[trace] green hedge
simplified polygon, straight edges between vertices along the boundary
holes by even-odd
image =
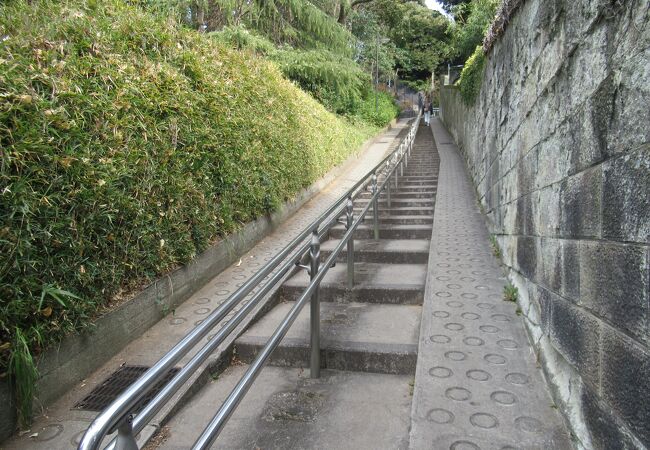
[[[308,92],[329,110],[336,113],[361,119],[377,126],[384,126],[399,114],[399,109],[391,96],[382,92],[378,93],[378,107],[375,111],[375,97],[369,74],[365,73],[359,65],[349,58],[331,52],[325,49],[301,50],[288,47],[277,48],[265,38],[240,26],[241,27],[225,27],[220,32],[209,33],[214,39],[240,49],[266,56],[276,63],[284,75],[296,83],[304,90]]]
[[[6,2],[0,10],[0,36],[6,36],[0,51],[0,256],[0,366],[6,367],[12,354],[14,370],[21,364],[13,350],[27,347],[32,354],[68,333],[87,327],[101,308],[147,281],[185,263],[224,235],[277,207],[351,154],[376,128],[336,117],[286,79],[274,65],[261,58],[226,48],[209,37],[161,20],[121,1],[21,1]]]
[[[396,117],[400,112],[399,108],[391,94],[377,90],[375,100],[375,92],[370,93],[363,101],[360,106],[356,114],[365,121],[373,124],[377,126],[384,126]]]

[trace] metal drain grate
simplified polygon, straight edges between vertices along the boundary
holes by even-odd
[[[75,404],[74,409],[86,410],[99,412],[103,410],[143,374],[150,368],[146,366],[131,366],[125,365],[111,375],[82,400]],[[173,377],[180,369],[176,368],[172,368],[147,394],[136,406],[132,412],[137,414],[148,404]]]

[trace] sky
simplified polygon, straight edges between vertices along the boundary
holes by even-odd
[[[425,5],[431,9],[438,11],[446,15],[447,15],[445,11],[443,9],[441,4],[436,0],[425,0]]]

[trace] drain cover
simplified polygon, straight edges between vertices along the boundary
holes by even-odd
[[[125,365],[120,368],[99,385],[88,395],[74,406],[74,409],[86,410],[99,412],[103,410],[133,383],[150,368],[146,366],[131,366]],[[136,406],[132,412],[136,414],[142,410],[160,391],[180,369],[176,368],[172,368],[147,394]]]

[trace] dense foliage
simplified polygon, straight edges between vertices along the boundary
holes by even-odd
[[[461,73],[458,83],[460,90],[461,97],[466,104],[473,104],[478,96],[480,91],[486,58],[482,46],[477,46],[474,52],[466,62]]]
[[[334,16],[336,7],[328,1],[312,2],[307,0],[135,0],[138,4],[150,10],[166,15],[171,14],[192,28],[210,31],[220,30],[225,26],[243,26],[256,31],[277,44],[286,44],[302,48],[324,47],[341,54],[349,54],[352,37],[348,31],[340,25]]]
[[[379,75],[384,81],[396,78],[396,73],[401,80],[414,82],[429,78],[434,70],[444,61],[449,52],[448,21],[444,16],[416,2],[389,0],[373,0],[362,7],[357,13],[350,15],[351,32],[360,40],[360,51],[357,56],[361,64],[374,70],[376,59],[379,59]]]
[[[225,233],[258,216],[265,214],[346,158],[375,129],[360,122],[352,123],[328,113],[319,103],[284,78],[274,64],[249,52],[233,51],[207,36],[171,23],[117,0],[98,2],[40,0],[35,2],[17,0],[4,5],[0,12],[0,36],[5,36],[0,56],[0,140],[2,149],[0,174],[0,363],[17,373],[29,365],[30,354],[67,333],[83,329],[104,305],[120,293],[188,261]]]
[[[494,20],[500,0],[472,0],[471,2],[458,5],[455,9],[457,20],[451,27],[450,31],[454,45],[450,56],[462,62],[468,59],[474,52],[476,46],[482,45],[485,35],[490,25]]]

